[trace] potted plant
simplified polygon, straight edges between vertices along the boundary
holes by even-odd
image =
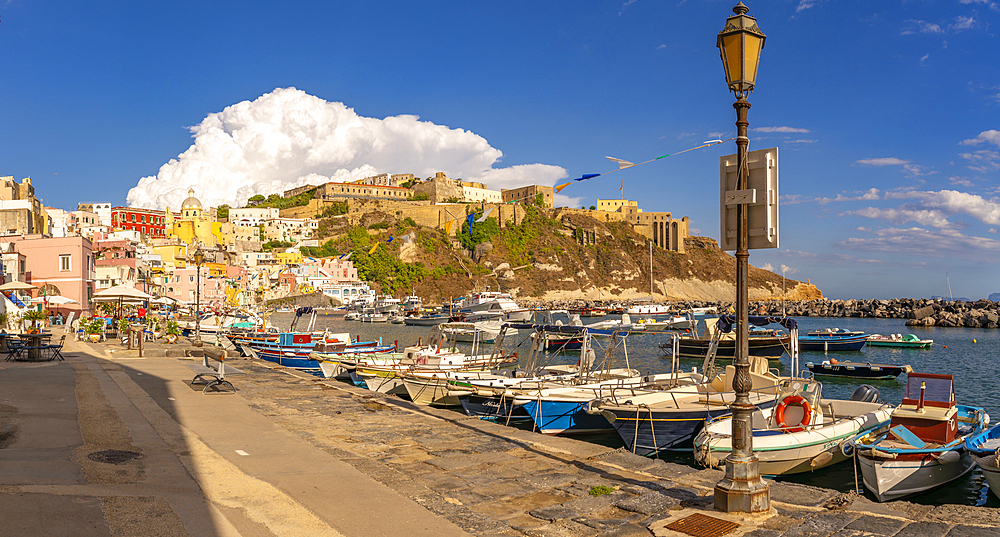
[[[162,336],[161,327],[161,320],[155,316],[151,316],[148,320],[148,326],[149,330],[153,333],[154,338],[158,338]]]
[[[0,313],[0,331],[5,332],[8,326],[9,317],[7,312],[2,312],[4,313]]]
[[[22,320],[25,321],[29,321],[31,325],[30,331],[35,332],[39,331],[38,322],[44,322],[48,317],[47,312],[36,310],[29,310],[24,313]]]
[[[167,342],[172,344],[176,342],[181,332],[180,328],[177,322],[173,320],[168,320],[165,330]]]
[[[87,334],[89,340],[93,343],[98,343],[100,340],[104,330],[105,322],[103,318],[92,317],[90,318],[81,318],[79,324],[80,328]]]

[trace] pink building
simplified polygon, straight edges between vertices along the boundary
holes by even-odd
[[[25,281],[40,288],[32,292],[32,296],[39,296],[43,291],[47,296],[59,295],[75,300],[80,303],[60,306],[61,309],[90,311],[93,289],[94,259],[91,240],[78,236],[56,238],[31,235],[0,237],[0,243],[13,243],[16,251],[25,257]]]
[[[176,269],[173,274],[162,285],[163,296],[171,297],[183,303],[194,305],[197,299],[198,269],[193,266]],[[204,307],[214,308],[221,307],[225,304],[225,291],[228,284],[225,278],[217,276],[210,276],[210,268],[203,265],[200,269],[200,283],[201,287],[200,302]]]

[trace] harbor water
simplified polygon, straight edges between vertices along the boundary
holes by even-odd
[[[992,424],[1000,418],[1000,379],[991,364],[1000,345],[1000,330],[960,328],[906,327],[902,319],[798,317],[800,333],[823,328],[840,328],[877,334],[912,333],[923,339],[934,339],[934,345],[928,349],[868,348],[855,352],[837,352],[805,351],[800,354],[800,368],[804,371],[806,362],[818,363],[831,358],[846,361],[909,365],[917,372],[953,374],[958,403],[984,407],[990,415]],[[382,323],[369,324],[343,320],[340,316],[319,314],[314,329],[348,333],[363,340],[381,339],[386,345],[398,341],[400,348],[421,340],[427,342],[431,334],[431,328]],[[1000,499],[989,493],[981,471],[977,469],[957,482],[906,500],[929,505],[958,504],[1000,507]],[[632,333],[625,342],[629,366],[645,373],[661,373],[670,371],[671,359],[661,351],[660,344],[670,341],[670,332]],[[905,373],[897,379],[860,381],[830,377],[817,378],[823,385],[824,397],[848,399],[860,383],[871,384],[879,390],[882,400],[895,405],[901,401],[905,382]],[[811,472],[777,479],[848,492],[855,487],[855,474],[850,462]],[[509,336],[504,348],[511,352],[517,351],[523,362],[530,350],[530,340],[524,330],[516,336]],[[278,313],[269,317],[273,325],[283,329],[288,327],[294,314]],[[769,363],[784,375],[791,374],[790,358],[787,353],[779,359]],[[615,447],[622,444],[616,435],[608,434],[590,440]],[[579,357],[578,352],[553,357],[551,363],[574,363]],[[695,464],[690,454],[663,455],[675,462]],[[681,358],[681,366],[686,370],[703,365],[701,360]],[[598,338],[596,351],[600,361],[607,339]],[[625,353],[620,349],[614,353],[619,365],[624,367]],[[600,318],[589,318],[584,323],[598,322]],[[484,345],[484,353],[493,346]],[[298,324],[304,326],[304,318]]]

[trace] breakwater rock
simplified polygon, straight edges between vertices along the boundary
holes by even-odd
[[[943,301],[935,299],[904,299],[834,300],[825,299],[821,300],[786,302],[783,307],[782,302],[764,302],[751,304],[751,311],[758,314],[779,315],[784,311],[790,316],[851,317],[884,318],[895,318],[906,319],[906,326],[928,326],[982,328],[998,328],[1000,324],[1000,304],[987,300],[979,300],[974,302],[954,301]]]
[[[984,299],[970,302],[960,301],[945,301],[938,299],[903,299],[846,299],[829,299],[790,301],[751,301],[750,314],[779,316],[783,314],[792,317],[834,317],[885,318],[907,319],[906,326],[927,326],[981,328],[1000,328],[1000,303]],[[601,303],[594,301],[568,300],[563,301],[535,302],[532,306],[544,309],[572,309],[607,306],[607,302]],[[692,308],[716,307],[719,312],[727,312],[733,306],[733,302],[691,301],[671,301],[672,310],[679,313]]]

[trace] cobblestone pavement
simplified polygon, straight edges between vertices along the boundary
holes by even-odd
[[[630,453],[572,439],[545,436],[468,417],[449,410],[418,407],[398,398],[383,396],[333,380],[325,380],[260,361],[238,359],[226,361],[247,373],[238,377],[239,392],[253,408],[295,434],[475,535],[579,536],[616,536],[683,535],[666,526],[698,512],[740,525],[725,535],[763,537],[947,536],[952,537],[1000,535],[1000,509],[953,505],[936,507],[900,502],[882,504],[830,490],[786,483],[771,483],[772,514],[750,518],[714,512],[711,491],[723,472],[648,459]],[[590,491],[599,486],[611,493],[593,496]]]

